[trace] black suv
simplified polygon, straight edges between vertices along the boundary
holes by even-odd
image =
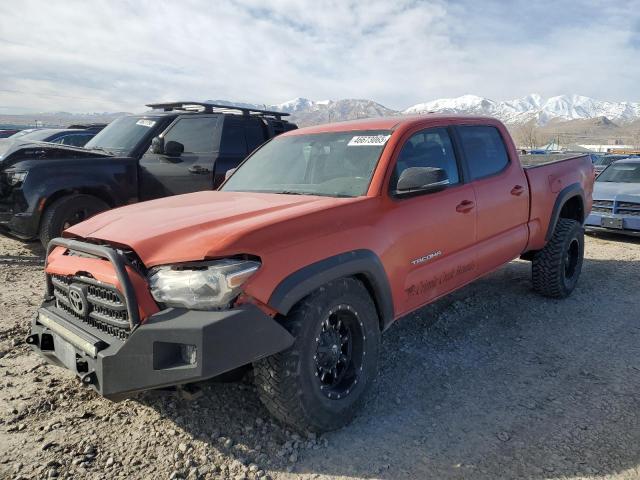
[[[147,114],[126,116],[112,122],[82,148],[16,139],[0,146],[0,227],[23,239],[39,238],[45,245],[65,229],[103,210],[154,198],[217,188],[224,180],[226,172],[236,167],[251,152],[261,144],[279,134],[298,127],[282,118],[286,113],[196,102],[148,104],[153,110]]]

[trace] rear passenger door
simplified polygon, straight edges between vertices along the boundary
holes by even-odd
[[[260,118],[230,115],[225,117],[220,140],[220,147],[216,164],[214,178],[214,188],[217,188],[224,180],[227,171],[237,167],[246,157],[250,153],[267,140],[268,136],[266,126]]]
[[[179,155],[155,154],[150,150],[140,159],[140,188],[142,199],[147,199],[204,190],[209,190],[213,189],[214,165],[220,126],[222,119],[220,115],[194,115],[180,117],[173,122],[163,134],[165,149],[169,142],[177,142],[183,146],[183,152]]]
[[[503,136],[499,129],[491,125],[463,125],[455,128],[470,180],[474,188],[477,205],[477,258],[479,274],[486,273],[519,256],[525,249],[528,238],[529,196],[527,179],[518,158],[510,158]]]

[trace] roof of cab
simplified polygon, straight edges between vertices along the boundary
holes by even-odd
[[[492,123],[498,122],[495,118],[489,117],[476,116],[453,114],[425,114],[421,115],[401,116],[395,116],[361,119],[330,123],[306,127],[284,133],[287,136],[294,135],[363,130],[395,130],[401,127],[407,127],[416,124],[422,123],[428,120],[451,122],[453,124],[468,121],[486,121]]]

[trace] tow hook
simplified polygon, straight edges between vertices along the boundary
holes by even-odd
[[[29,335],[25,340],[26,343],[30,345],[38,345],[39,341],[38,335],[36,334],[31,334],[33,335]]]
[[[80,379],[82,383],[88,385],[93,384],[95,383],[97,379],[95,373],[96,372],[91,372],[81,376]]]

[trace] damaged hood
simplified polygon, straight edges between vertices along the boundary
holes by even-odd
[[[24,160],[56,159],[65,158],[85,158],[108,157],[113,155],[106,152],[84,149],[84,148],[45,142],[33,141],[7,138],[5,139],[0,139],[0,165],[5,166]]]
[[[295,240],[278,234],[278,224],[295,222],[301,217],[360,201],[364,198],[340,198],[313,196],[239,192],[204,191],[195,193],[164,198],[132,205],[105,212],[65,230],[64,237],[75,237],[101,243],[132,248],[148,267],[164,264],[175,263],[242,254],[260,255],[264,250]]]

